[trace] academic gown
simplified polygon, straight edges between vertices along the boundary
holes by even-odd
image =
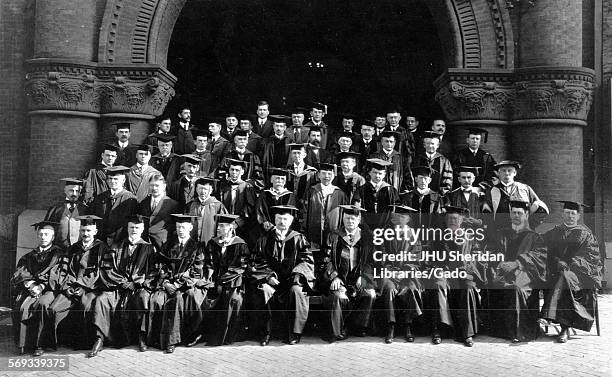
[[[367,175],[366,167],[368,158],[378,151],[379,147],[379,143],[377,139],[373,137],[367,144],[362,137],[359,135],[354,138],[352,149],[356,152],[360,154],[359,161],[359,165],[362,169],[358,172],[363,175]]]
[[[323,196],[322,185],[319,183],[311,187],[308,196],[308,201],[306,204],[306,211],[303,223],[306,236],[315,248],[324,242],[326,232],[336,230],[341,226],[342,218],[341,218],[339,205],[349,204],[345,193],[334,185],[331,194]]]
[[[174,234],[175,228],[175,222],[172,218],[171,214],[176,213],[180,213],[180,207],[178,202],[167,196],[165,196],[159,200],[155,208],[151,208],[151,202],[152,198],[149,194],[145,199],[138,203],[137,212],[138,214],[149,217],[148,221],[145,221],[145,228],[143,234],[143,238],[148,240],[154,246],[156,250],[161,250],[162,245]]]
[[[64,249],[77,242],[79,238],[80,221],[76,218],[88,214],[90,210],[83,202],[76,202],[72,211],[68,208],[70,207],[68,202],[64,201],[50,207],[45,216],[44,220],[58,223],[60,224],[56,229],[54,243],[58,244]]]
[[[492,219],[489,219],[489,227],[492,232],[495,232],[511,226],[510,215],[510,201],[516,200],[530,203],[530,225],[537,218],[536,211],[548,210],[546,204],[540,200],[538,196],[535,192],[529,185],[516,181],[505,187],[501,182],[487,190],[485,194],[485,200],[483,206],[483,213],[492,213]]]
[[[225,206],[213,196],[210,196],[202,203],[198,197],[188,203],[184,211],[186,214],[198,216],[194,221],[194,224],[192,234],[192,238],[206,245],[216,234],[217,221],[214,215],[221,214],[227,214],[228,212]]]
[[[249,182],[240,181],[233,183],[229,181],[224,181],[219,186],[219,198],[227,210],[229,214],[238,215],[241,217],[236,221],[237,227],[236,231],[238,235],[252,245],[256,240],[257,232],[253,232],[256,226],[256,217],[255,208],[257,197],[255,188]],[[235,190],[235,200],[232,200],[232,191]]]
[[[411,216],[413,226],[416,228],[423,226],[427,228],[436,227],[442,224],[441,214],[444,203],[444,199],[436,192],[430,190],[429,194],[421,195],[416,189],[401,194],[399,200],[400,204],[410,207],[418,211],[418,215]]]
[[[576,328],[585,331],[590,331],[594,321],[596,289],[601,287],[603,265],[598,243],[591,230],[583,224],[570,228],[564,225],[558,225],[551,230],[544,234],[543,238],[548,246],[547,271],[547,288],[544,305],[542,309],[542,317],[559,323],[564,326]],[[559,265],[559,261],[567,264],[568,270],[563,270]]]
[[[464,220],[464,224],[469,223],[470,226],[475,227],[482,227],[483,223],[482,218],[482,206],[484,199],[484,193],[477,190],[476,188],[472,187],[465,190],[469,195],[467,200],[462,187],[459,187],[448,193],[442,201],[449,205],[469,209],[469,216]]]
[[[281,139],[275,136],[271,136],[265,139],[264,138],[262,165],[267,168],[272,167],[281,168],[287,165],[289,157],[289,145],[292,141],[284,135]],[[266,183],[269,181],[269,176],[267,176]]]
[[[373,272],[374,263],[373,256],[374,249],[372,234],[366,227],[360,226],[354,237],[349,237],[344,227],[329,233],[324,244],[324,251],[329,259],[324,275],[324,279],[327,284],[327,289],[325,301],[330,313],[330,319],[334,336],[345,335],[345,322],[349,322],[358,329],[369,328],[372,309],[376,296],[376,283]],[[329,290],[329,285],[336,278],[340,279],[342,283],[341,289],[333,291]],[[357,287],[356,282],[361,277],[361,287]]]
[[[115,162],[115,166],[120,166],[120,165],[128,167],[133,166],[136,162],[136,149],[130,141],[124,149],[120,147],[117,141],[116,141],[111,144],[118,148],[117,153],[117,157]]]
[[[345,194],[347,198],[348,203],[352,204],[361,201],[360,194],[360,189],[366,182],[365,178],[358,174],[354,172],[347,176],[346,176],[341,172],[332,180],[332,184],[340,188]]]
[[[390,211],[389,205],[394,204],[398,201],[399,197],[397,189],[396,189],[388,183],[383,181],[376,189],[370,182],[368,182],[361,186],[359,196],[361,200],[361,207],[368,212],[364,216],[364,222],[372,229],[382,226],[388,222],[388,218]]]
[[[320,148],[325,149],[328,144],[328,132],[329,128],[327,124],[325,122],[321,121],[317,126],[321,128],[321,143]],[[315,125],[313,121],[312,120],[307,122],[307,123],[303,125],[308,131],[306,131],[307,135],[310,130],[310,127]]]
[[[181,249],[177,238],[175,237],[167,242],[156,255],[155,262],[156,269],[151,284],[152,292],[149,304],[149,323],[148,344],[159,346],[164,350],[170,345],[175,345],[185,341],[191,341],[200,333],[203,316],[203,306],[210,283],[205,280],[203,273],[204,251],[203,245],[190,238]],[[164,288],[166,281],[177,289],[173,294],[168,293]]]
[[[372,154],[371,158],[377,158],[392,163],[392,166],[388,167],[384,180],[399,191],[413,186],[413,180],[410,165],[408,165],[406,160],[398,151],[394,150],[388,155],[382,149]]]
[[[257,187],[262,187],[264,180],[264,178],[260,158],[254,153],[247,149],[242,155],[232,146],[226,152],[220,166],[222,168],[229,169],[229,163],[228,158],[242,161],[246,161],[246,168],[244,173],[241,178],[242,180],[251,182]]]
[[[102,218],[101,223],[97,237],[105,241],[109,238],[116,240],[121,239],[126,233],[126,217],[135,214],[138,203],[134,194],[127,190],[123,190],[113,196],[109,190],[96,197],[91,207],[93,214]]]
[[[285,238],[281,240],[276,230],[272,230],[258,239],[253,253],[252,268],[247,289],[247,300],[252,309],[250,323],[255,326],[255,331],[261,335],[270,334],[273,307],[284,311],[288,320],[289,331],[298,334],[302,333],[308,316],[309,306],[309,301],[304,292],[312,288],[314,283],[314,262],[309,242],[303,234],[292,230],[288,231]],[[273,288],[267,282],[272,275],[281,283]]]
[[[195,178],[190,182],[185,175],[178,180],[169,185],[167,189],[167,193],[169,197],[173,199],[179,203],[179,208],[181,209],[185,208],[186,204],[190,202],[194,198],[195,194],[195,180],[198,178]]]
[[[83,201],[88,204],[89,204],[99,195],[108,190],[107,177],[106,170],[107,166],[101,163],[97,163],[94,169],[90,169],[85,173],[82,192],[83,192]]]
[[[504,253],[504,262],[515,261],[519,262],[519,268],[509,273],[504,273],[497,267],[499,263],[489,263],[488,296],[491,335],[524,341],[536,339],[539,326],[537,322],[539,312],[539,295],[538,290],[543,288],[546,277],[547,249],[542,237],[535,232],[527,229],[517,233],[509,227],[502,230],[498,241],[491,244],[487,249],[491,252],[499,252]]]
[[[241,311],[244,299],[245,283],[243,276],[247,270],[247,265],[250,258],[249,248],[244,240],[239,237],[235,236],[227,243],[218,237],[213,238],[207,245],[205,249],[205,259],[204,263],[205,275],[210,280],[214,282],[217,288],[218,295],[214,303],[209,327],[211,331],[207,345],[214,346],[233,343],[241,334],[243,315]]]
[[[207,145],[207,150],[210,151],[211,156],[212,160],[211,161],[210,172],[215,172],[222,160],[227,150],[231,145],[228,140],[219,135],[217,139],[210,138],[209,142]]]
[[[162,155],[158,153],[152,156],[149,164],[163,175],[166,180],[167,186],[180,178],[181,165],[184,162],[182,157],[174,153],[170,153],[167,157],[160,156]]]
[[[126,239],[121,242],[114,244],[101,255],[100,259],[98,280],[96,284],[97,289],[91,294],[95,295],[92,312],[94,326],[98,335],[118,346],[136,343],[140,333],[146,334],[148,329],[148,305],[150,294],[150,281],[154,271],[153,256],[155,252],[153,245],[142,240],[137,240],[130,254],[129,241]]]
[[[192,124],[189,125],[188,130],[186,130],[177,122],[175,126],[171,129],[171,133],[176,136],[175,140],[173,142],[173,148],[175,153],[179,155],[187,154],[192,153],[195,149],[194,139],[192,134],[192,130],[197,128],[197,126]]]
[[[270,209],[272,206],[283,205],[289,205],[296,206],[296,200],[295,196],[291,191],[287,190],[279,194],[270,189],[263,191],[257,199],[256,206],[256,211],[257,221],[260,226],[260,234],[262,235],[266,233],[275,226],[274,223],[274,217],[271,213]],[[292,228],[299,224],[294,219],[294,224],[292,224]]]
[[[13,302],[13,309],[12,313],[14,336],[17,347],[34,348],[45,346],[51,343],[46,335],[49,325],[42,313],[47,310],[55,297],[52,286],[48,283],[51,269],[55,267],[63,251],[59,246],[53,245],[43,252],[37,248],[22,256],[17,264],[16,270],[11,279],[10,283]],[[41,294],[36,296],[31,295],[25,284],[33,286],[42,286]]]
[[[161,174],[158,170],[149,165],[143,166],[141,172],[137,165],[133,165],[130,169],[126,176],[126,189],[131,192],[136,196],[136,200],[139,202],[146,198],[147,195],[149,195],[149,181],[152,176]]]
[[[452,165],[454,170],[458,169],[461,166],[466,166],[479,167],[478,173],[475,178],[473,185],[477,185],[483,181],[491,186],[493,177],[495,177],[495,167],[496,161],[490,153],[479,147],[475,155],[467,146],[457,151],[453,156]],[[458,181],[455,178],[455,185],[458,185]]]
[[[429,188],[433,191],[439,192],[442,196],[451,191],[453,184],[453,168],[448,158],[436,151],[430,159],[425,153],[416,156],[413,162],[413,167],[420,166],[428,166],[434,170],[431,175],[431,181]]]

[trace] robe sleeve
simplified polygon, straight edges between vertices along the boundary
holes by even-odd
[[[325,270],[323,274],[323,278],[328,284],[337,277],[339,277],[339,273],[334,262],[335,262],[335,249],[337,246],[338,237],[337,233],[329,233],[326,238],[326,242],[322,246],[325,257],[327,264]]]
[[[310,245],[304,236],[300,235],[298,240],[296,240],[296,254],[296,264],[292,271],[293,274],[300,274],[305,278],[307,282],[312,282],[315,280],[314,271],[314,261],[312,253],[310,249]]]
[[[276,276],[276,274],[273,270],[269,265],[266,259],[265,250],[267,242],[266,241],[266,237],[262,237],[258,239],[256,244],[254,253],[251,256],[249,263],[249,280],[257,282],[267,279],[272,276]]]
[[[16,270],[11,279],[11,284],[14,288],[18,289],[25,288],[25,284],[35,283],[35,278],[32,274],[28,267],[28,260],[29,256],[27,254],[20,258]]]
[[[442,171],[440,172],[441,176],[440,193],[444,194],[451,191],[453,182],[453,169],[451,164],[448,159],[444,159],[442,166]]]
[[[527,272],[535,283],[542,283],[546,281],[546,267],[547,249],[543,239],[541,236],[534,232],[526,237],[521,246],[523,250],[519,250],[519,254],[517,260],[520,264],[520,269]],[[529,250],[524,250],[525,246],[529,247]]]
[[[248,244],[244,243],[237,246],[239,256],[233,264],[229,266],[227,270],[223,275],[219,276],[218,280],[219,284],[224,285],[228,285],[231,287],[237,287],[242,285],[242,277],[245,272],[247,267],[247,263],[249,259],[249,250],[247,245]]]
[[[569,266],[571,271],[575,273],[583,280],[585,279],[592,282],[595,288],[601,287],[602,275],[602,265],[601,256],[599,250],[599,246],[594,236],[590,231],[582,230],[580,233],[579,246],[576,253],[570,260]]]

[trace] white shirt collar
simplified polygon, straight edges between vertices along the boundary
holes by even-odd
[[[122,142],[118,140],[118,144],[120,148],[126,148],[128,146],[129,142],[130,141],[126,142]]]
[[[429,194],[431,190],[430,189],[430,188],[421,189],[417,188],[416,187],[416,191],[421,195],[425,195]]]

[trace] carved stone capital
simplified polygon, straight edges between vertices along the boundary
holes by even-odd
[[[28,71],[26,75],[25,90],[29,111],[52,111],[88,113],[93,116],[109,113],[130,113],[148,116],[157,116],[161,114],[168,102],[175,94],[173,87],[177,79],[162,66],[141,64],[132,66],[89,63],[78,63],[53,59],[33,59],[28,61]]]
[[[484,70],[450,69],[434,82],[436,89],[436,99],[447,115],[449,122],[454,124],[469,123],[480,120],[497,123],[527,123],[536,121],[563,122],[585,125],[592,99],[594,72],[588,68],[544,67],[536,67],[511,70]]]

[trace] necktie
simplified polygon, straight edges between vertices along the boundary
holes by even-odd
[[[152,198],[151,201],[151,209],[152,211],[156,208],[157,204],[157,200],[156,200]]]

